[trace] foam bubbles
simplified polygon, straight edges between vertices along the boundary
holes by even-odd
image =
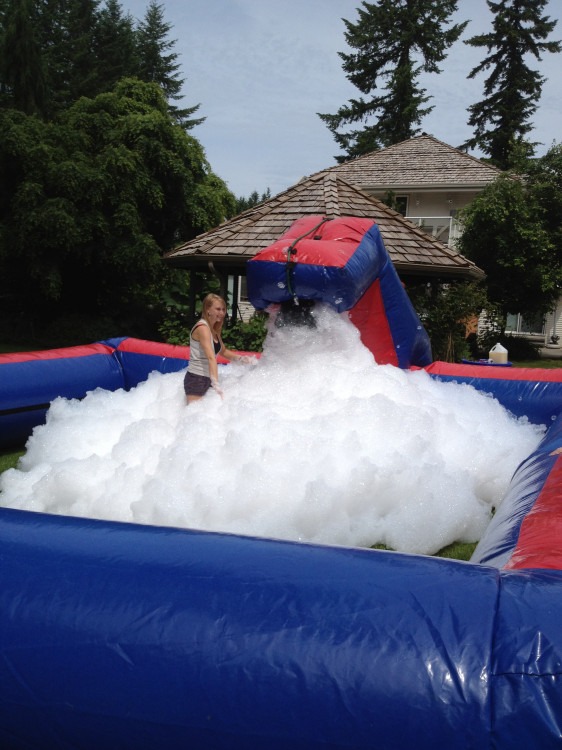
[[[377,366],[347,318],[326,309],[316,311],[317,328],[271,328],[261,360],[254,367],[235,363],[219,371],[224,400],[213,391],[186,408],[181,373],[163,375],[155,373],[131,392],[96,390],[80,401],[58,398],[51,404],[46,425],[34,429],[18,468],[5,472],[0,479],[1,505],[31,510],[159,525],[167,525],[340,545],[369,546],[379,542],[404,552],[431,554],[453,541],[477,541],[489,521],[492,507],[499,505],[515,468],[537,445],[544,430],[511,417],[498,402],[468,386],[434,381],[424,371],[406,372],[391,366]]]

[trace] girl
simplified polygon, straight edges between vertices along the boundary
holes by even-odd
[[[221,297],[215,294],[208,294],[203,301],[202,317],[193,327],[190,334],[190,359],[187,372],[184,380],[184,388],[188,404],[201,398],[207,391],[212,386],[222,398],[223,395],[218,383],[218,373],[217,358],[219,354],[232,361],[241,361],[242,357],[224,346],[221,336],[222,328],[226,313],[226,303]]]

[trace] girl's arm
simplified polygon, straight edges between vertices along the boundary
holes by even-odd
[[[223,343],[220,353],[218,353],[222,356],[231,361],[237,361],[242,363],[247,364],[251,362],[252,358],[246,355],[242,355],[226,348]],[[222,345],[222,338],[221,343]]]
[[[243,357],[237,353],[233,351],[228,349],[223,345],[221,351],[218,353],[222,356],[231,361],[240,361]]]

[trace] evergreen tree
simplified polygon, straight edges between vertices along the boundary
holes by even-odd
[[[536,143],[528,142],[525,137],[533,128],[530,119],[536,111],[545,78],[528,66],[526,60],[530,55],[540,61],[542,52],[556,53],[561,51],[561,44],[557,41],[545,41],[557,24],[542,13],[549,0],[487,0],[487,4],[494,16],[492,32],[473,37],[465,42],[473,47],[486,47],[488,56],[472,70],[468,77],[473,78],[480,73],[491,70],[484,86],[484,99],[468,108],[470,115],[468,122],[474,129],[474,136],[462,146],[472,149],[479,148],[495,165],[504,170],[514,167],[524,151],[526,156],[532,156]]]
[[[97,59],[94,47],[94,36],[99,14],[98,8],[99,0],[44,0],[39,6],[40,41],[46,67],[46,83],[49,94],[50,106],[47,116],[51,118],[68,107],[81,96],[95,96],[98,91],[98,80]]]
[[[100,8],[100,0],[0,0],[0,106],[13,107],[27,113],[36,112],[48,119],[53,119],[84,95],[89,98],[111,90],[123,78],[136,77],[145,82],[158,84],[166,97],[170,113],[184,129],[190,129],[204,120],[191,117],[200,107],[180,108],[174,102],[182,98],[181,91],[184,81],[179,74],[178,56],[173,50],[175,42],[167,39],[171,26],[163,21],[163,6],[151,0],[144,19],[136,28],[131,14],[124,15],[119,0],[106,0]]]
[[[91,97],[99,93],[98,60],[95,49],[94,41],[99,15],[99,0],[72,0],[68,5],[66,30],[69,55],[69,65],[66,71],[68,82],[68,104],[75,102],[82,96]]]
[[[271,198],[271,192],[269,187],[267,190],[260,195],[254,190],[249,197],[240,196],[236,200],[236,215],[256,206]]]
[[[129,14],[124,15],[122,7],[118,0],[107,0],[105,6],[100,11],[95,33],[94,45],[97,61],[99,88],[98,93],[111,90],[120,79],[136,75],[139,68],[139,63],[137,56],[135,31],[133,17]]]
[[[66,10],[67,0],[43,0],[39,7],[37,18],[38,37],[44,63],[46,98],[44,113],[45,118],[49,118],[62,108],[64,102],[68,100],[68,92],[67,77],[65,72],[69,65],[69,56],[66,52],[66,42],[67,38],[66,25]]]
[[[2,106],[13,107],[27,114],[39,114],[44,111],[46,103],[44,64],[37,29],[37,17],[34,0],[11,0],[4,9],[1,17],[2,21],[0,40],[0,102]]]
[[[445,59],[448,48],[459,38],[467,22],[446,27],[457,8],[457,0],[379,0],[375,3],[363,2],[358,10],[359,18],[355,24],[343,19],[347,30],[344,35],[349,46],[356,51],[350,54],[339,53],[348,79],[366,98],[353,99],[334,114],[318,114],[330,130],[339,146],[346,152],[344,156],[336,157],[339,162],[408,139],[420,132],[419,125],[423,117],[432,110],[433,106],[424,106],[431,99],[417,81],[421,72],[440,73],[438,65]],[[360,123],[362,127],[342,133],[340,127]]]
[[[47,103],[45,110],[45,118],[50,119],[71,104],[74,97],[92,89],[80,80],[84,76],[90,81],[95,67],[93,56],[88,55],[88,41],[86,28],[92,29],[95,22],[95,7],[90,6],[89,11],[84,7],[80,9],[76,6],[83,0],[44,0],[36,5],[38,9],[37,23],[39,40],[44,62]],[[80,18],[81,9],[85,13],[84,18]]]
[[[144,19],[139,25],[136,32],[139,67],[137,74],[140,79],[146,82],[156,83],[160,85],[169,103],[170,111],[176,119],[185,129],[189,129],[203,122],[205,118],[191,119],[192,115],[199,109],[199,104],[189,108],[179,108],[172,103],[182,98],[181,91],[184,81],[179,75],[178,54],[172,51],[176,41],[169,40],[168,35],[172,26],[164,21],[163,8],[156,0],[150,0]]]

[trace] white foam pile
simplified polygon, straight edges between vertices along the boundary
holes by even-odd
[[[34,429],[18,468],[5,472],[0,479],[0,503],[5,506],[59,514],[184,527],[331,544],[366,546],[381,543],[400,551],[430,555],[453,541],[477,541],[489,522],[492,508],[500,503],[515,468],[537,445],[544,431],[509,415],[498,402],[468,386],[434,381],[424,371],[406,372],[391,366],[377,366],[347,318],[326,309],[316,311],[317,328],[271,326],[262,358],[254,367],[235,363],[219,370],[224,400],[213,391],[187,408],[183,391],[183,372],[165,375],[155,373],[131,392],[95,390],[81,401],[58,398],[49,409],[46,425]]]

